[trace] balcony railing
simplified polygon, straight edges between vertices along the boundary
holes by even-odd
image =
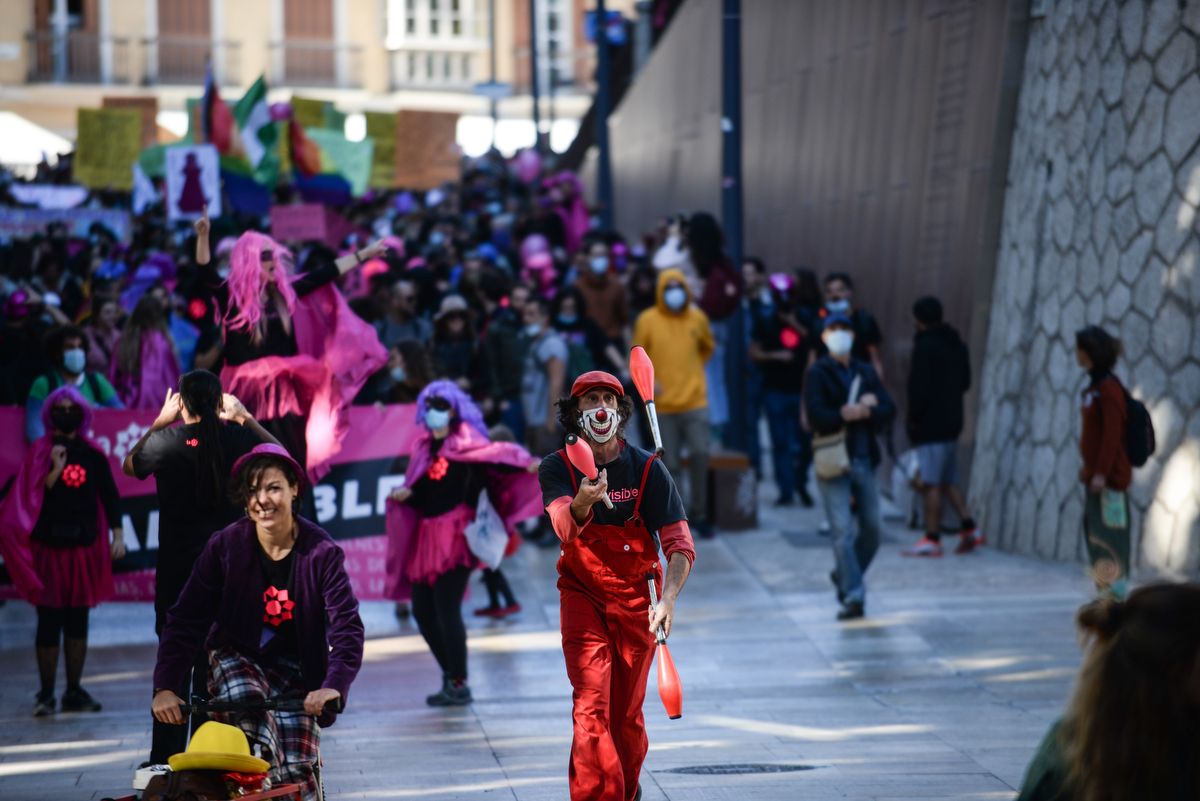
[[[434,90],[465,90],[485,79],[480,70],[482,57],[479,52],[454,50],[399,49],[389,52],[391,86],[393,90],[429,89]]]
[[[126,83],[130,80],[131,43],[129,39],[120,37],[102,37],[97,34],[79,31],[70,31],[63,37],[51,31],[37,31],[26,36],[29,49],[28,76],[29,82]]]
[[[269,45],[271,56],[271,70],[273,83],[306,86],[325,86],[343,88],[360,88],[362,84],[362,48],[358,46],[339,45],[328,41],[307,41],[290,40],[283,42],[274,42]]]
[[[208,37],[167,36],[142,39],[144,51],[144,67],[143,82],[148,85],[159,84],[201,84],[205,81],[207,66],[211,62],[215,79],[219,85],[240,85],[240,42],[228,40],[215,41]]]

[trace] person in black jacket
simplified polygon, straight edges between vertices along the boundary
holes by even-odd
[[[917,456],[919,474],[917,481],[924,500],[925,536],[903,554],[909,556],[940,557],[943,553],[940,541],[943,498],[948,498],[961,520],[961,538],[955,554],[967,553],[982,542],[958,484],[959,479],[956,461],[957,441],[963,427],[963,396],[971,387],[971,374],[967,347],[955,329],[944,322],[942,305],[936,297],[928,296],[918,299],[912,307],[917,331],[915,337],[907,389],[907,434]]]
[[[808,420],[817,438],[844,430],[849,467],[844,474],[831,477],[818,476],[818,486],[832,530],[836,568],[831,577],[838,589],[838,599],[842,606],[837,615],[837,620],[851,620],[864,616],[865,590],[863,577],[879,546],[881,525],[879,497],[874,470],[882,459],[875,435],[877,427],[890,421],[895,415],[895,407],[872,365],[851,357],[854,340],[853,323],[845,314],[830,314],[825,321],[822,339],[828,352],[812,365],[805,380],[804,401]],[[857,528],[852,520],[851,498],[856,502]]]

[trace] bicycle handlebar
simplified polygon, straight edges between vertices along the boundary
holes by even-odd
[[[188,703],[181,705],[182,714],[186,716],[196,712],[215,712],[226,713],[267,711],[304,712],[304,696],[287,695],[270,698],[239,701],[208,699],[193,695]],[[338,714],[344,710],[344,700],[340,697],[329,701],[324,706],[323,713]]]

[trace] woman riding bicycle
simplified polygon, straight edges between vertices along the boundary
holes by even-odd
[[[228,718],[263,748],[261,756],[272,764],[270,782],[302,784],[306,801],[321,797],[318,773],[320,727],[332,725],[336,715],[322,710],[330,700],[344,699],[362,663],[364,629],[344,565],[344,554],[325,530],[293,513],[305,476],[299,464],[281,446],[263,443],[235,462],[231,489],[248,517],[212,535],[177,603],[170,610],[160,641],[154,679],[153,714],[159,722],[183,725],[182,705],[194,656],[203,647],[209,650],[209,690],[216,700],[249,701],[305,692],[304,712],[278,712]]]

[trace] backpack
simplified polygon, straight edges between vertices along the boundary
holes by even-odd
[[[1146,464],[1149,458],[1156,451],[1156,439],[1151,417],[1145,405],[1130,394],[1122,384],[1122,390],[1125,396],[1127,415],[1125,438],[1126,453],[1133,467],[1140,467]]]
[[[92,395],[92,401],[93,405],[100,405],[101,390],[97,374],[93,371],[85,371],[84,374],[85,383]],[[50,393],[64,384],[58,371],[52,370],[44,375],[47,380]]]

